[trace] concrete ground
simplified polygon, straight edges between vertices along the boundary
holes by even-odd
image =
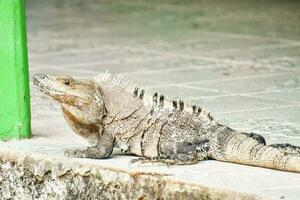
[[[172,1],[113,1],[93,0],[89,1],[77,0],[54,1],[40,0],[27,0],[28,38],[30,74],[39,73],[69,74],[79,77],[92,77],[107,70],[113,73],[121,73],[145,87],[162,92],[168,95],[189,100],[207,108],[216,119],[237,129],[262,134],[269,143],[287,142],[300,146],[300,1],[240,1],[236,0],[224,1]],[[215,188],[223,188],[252,194],[273,199],[300,199],[300,174],[290,173],[213,161],[206,161],[190,166],[177,166],[169,167],[163,166],[129,167],[128,162],[132,157],[124,156],[115,156],[109,160],[84,160],[98,165],[117,167],[127,170],[154,171],[172,174],[171,178]],[[84,141],[73,133],[64,121],[58,106],[32,87],[32,121],[33,139],[1,143],[1,148],[7,148],[51,156],[61,156],[65,148],[87,145]]]

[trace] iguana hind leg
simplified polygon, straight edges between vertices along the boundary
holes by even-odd
[[[175,155],[171,158],[166,158],[154,157],[150,158],[146,157],[136,158],[138,159],[133,159],[130,161],[130,165],[136,163],[144,164],[149,163],[161,163],[169,165],[185,165],[194,164],[198,162],[199,162],[199,158],[193,155],[177,154],[179,155]]]
[[[300,148],[299,146],[295,146],[288,143],[284,143],[280,144],[272,144],[268,146],[270,146],[278,149],[285,152],[285,153],[292,154],[299,154],[300,156]]]
[[[131,160],[131,164],[138,162],[142,164],[145,163],[164,163],[168,165],[185,165],[194,164],[202,160],[208,159],[208,153],[209,149],[208,145],[209,141],[207,139],[199,140],[198,140],[194,138],[186,138],[183,140],[167,140],[163,141],[160,143],[159,152],[159,156],[155,157],[147,157],[135,159]]]

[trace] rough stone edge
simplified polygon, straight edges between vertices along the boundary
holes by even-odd
[[[96,183],[98,179],[103,184],[109,186],[114,185],[117,183],[125,188],[120,195],[124,197],[124,193],[131,193],[136,195],[125,197],[132,199],[185,199],[187,196],[190,199],[201,199],[205,200],[222,199],[235,199],[242,200],[263,199],[252,194],[247,194],[228,190],[212,188],[195,184],[190,184],[185,182],[172,180],[165,174],[145,172],[132,172],[121,169],[108,167],[104,167],[76,160],[72,160],[67,158],[58,158],[37,154],[4,149],[0,149],[0,164],[2,165],[6,163],[29,170],[35,178],[43,180],[46,174],[50,173],[58,179],[66,175],[86,177],[91,177]]]

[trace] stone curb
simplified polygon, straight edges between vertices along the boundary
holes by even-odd
[[[207,200],[222,199],[226,200],[233,199],[244,200],[263,199],[253,195],[226,190],[211,188],[195,184],[191,184],[170,179],[167,174],[143,172],[132,172],[116,168],[104,167],[88,163],[77,159],[61,158],[57,158],[36,154],[22,153],[24,152],[0,149],[0,185],[2,189],[0,189],[0,196],[5,198],[20,199],[196,199]]]

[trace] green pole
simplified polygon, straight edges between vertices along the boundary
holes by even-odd
[[[30,137],[31,133],[30,116],[29,80],[28,69],[28,61],[26,35],[26,22],[24,0],[0,0],[0,139],[5,140],[15,138],[25,138]]]

